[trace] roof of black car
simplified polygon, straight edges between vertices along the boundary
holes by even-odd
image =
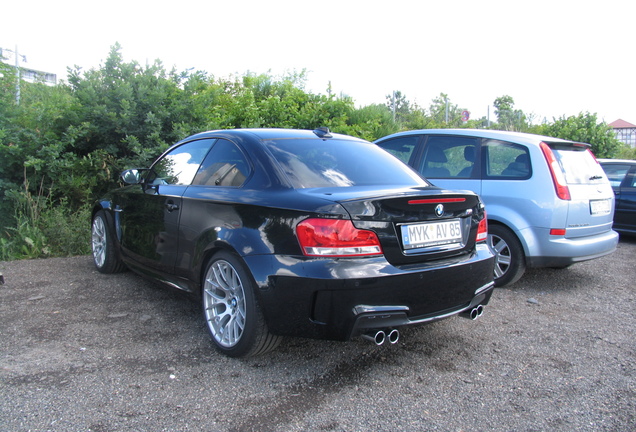
[[[311,138],[315,139],[323,137],[317,135],[313,130],[290,129],[282,128],[247,128],[243,129],[238,129],[216,130],[202,132],[187,138],[187,140],[200,138],[204,138],[230,136],[251,136],[260,139],[279,139],[302,138]],[[332,138],[356,140],[362,139],[346,135],[331,133]]]

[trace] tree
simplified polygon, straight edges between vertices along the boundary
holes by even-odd
[[[181,138],[174,134],[175,124],[189,120],[187,112],[183,110],[183,91],[180,87],[182,76],[174,71],[167,73],[158,59],[151,65],[142,68],[137,62],[124,63],[122,59],[120,44],[116,44],[112,48],[104,65],[98,70],[92,69],[82,74],[79,68],[69,71],[69,81],[72,91],[78,102],[77,123],[72,132],[72,145],[81,155],[86,155],[100,148],[117,159],[122,158],[144,162],[156,156],[170,144]],[[185,114],[186,118],[178,117]]]
[[[411,112],[410,102],[406,98],[406,96],[400,91],[394,91],[392,94],[386,95],[386,104],[389,109],[392,113],[394,121],[399,124],[405,122]]]
[[[514,110],[514,101],[512,97],[507,95],[505,95],[495,99],[494,103],[493,103],[498,120],[497,128],[502,130],[511,131],[525,131],[528,127],[526,116],[522,110]]]
[[[596,114],[587,113],[580,113],[576,116],[567,117],[563,116],[558,119],[554,119],[553,123],[542,126],[541,133],[546,135],[579,142],[588,143],[592,145],[592,150],[595,155],[600,158],[611,158],[617,156],[621,149],[621,142],[616,139],[613,129],[604,122],[598,120]]]
[[[431,118],[436,127],[443,127],[447,128],[456,127],[462,127],[463,123],[461,119],[463,109],[460,109],[457,104],[453,104],[447,94],[441,93],[433,99],[429,108]]]
[[[393,121],[392,111],[387,105],[373,104],[353,110],[349,116],[347,130],[343,132],[372,141],[379,138],[399,131],[400,129],[395,121]]]

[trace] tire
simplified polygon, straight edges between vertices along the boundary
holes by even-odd
[[[101,210],[95,214],[92,223],[92,250],[94,263],[98,271],[102,273],[116,273],[124,271],[126,267],[117,254],[114,243],[113,236],[113,230],[108,223],[105,211]]]
[[[226,251],[220,251],[212,257],[206,269],[202,289],[202,297],[203,313],[207,328],[215,347],[220,353],[232,357],[248,357],[263,354],[276,348],[283,338],[269,333],[262,314],[256,300],[254,291],[256,285],[242,261],[235,255]]]
[[[488,243],[495,256],[495,260],[494,279],[496,287],[501,287],[513,284],[521,278],[525,272],[526,267],[525,262],[525,255],[521,244],[515,234],[509,229],[500,225],[493,224],[489,226],[488,239]]]

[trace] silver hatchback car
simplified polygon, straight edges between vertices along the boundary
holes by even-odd
[[[489,244],[496,255],[495,282],[498,287],[512,284],[520,278],[528,267],[565,268],[576,262],[597,258],[613,252],[617,247],[618,235],[612,228],[614,209],[614,194],[605,173],[591,152],[589,144],[530,134],[500,131],[460,129],[431,129],[402,132],[381,138],[375,143],[410,165],[437,186],[450,189],[465,189],[478,193],[485,203],[489,224]]]

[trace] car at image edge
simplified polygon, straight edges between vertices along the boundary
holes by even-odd
[[[319,129],[312,131],[280,129],[252,129],[209,131],[186,138],[166,151],[147,169],[125,170],[121,176],[126,185],[99,199],[92,212],[92,246],[95,265],[104,274],[128,269],[200,297],[211,341],[222,354],[235,357],[261,354],[276,347],[284,335],[344,341],[361,335],[380,344],[386,340],[396,343],[400,326],[427,323],[459,314],[474,319],[481,315],[492,294],[494,257],[486,243],[487,225],[483,204],[477,194],[438,189],[373,143]]]
[[[613,229],[624,235],[636,236],[636,160],[602,159],[598,159],[606,174],[615,193],[615,208]]]
[[[498,287],[514,283],[523,275],[527,267],[543,267],[564,268],[576,262],[597,258],[613,252],[618,242],[618,234],[612,230],[612,218],[614,210],[614,195],[605,174],[590,150],[589,144],[530,134],[489,130],[451,129],[432,129],[401,132],[374,141],[380,146],[410,165],[435,185],[454,190],[470,190],[480,195],[486,205],[489,227],[489,242],[496,256],[495,271],[495,282]]]

